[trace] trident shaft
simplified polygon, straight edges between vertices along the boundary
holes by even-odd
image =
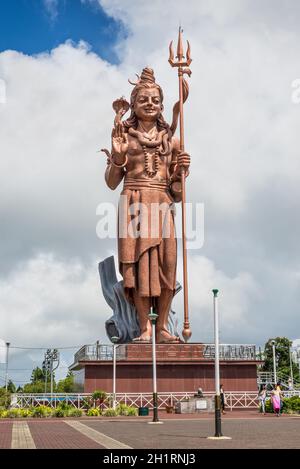
[[[186,57],[183,53],[182,36],[182,31],[180,26],[179,30],[176,61],[174,59],[174,53],[171,41],[169,48],[169,62],[172,67],[178,67],[179,89],[180,129],[180,150],[184,152],[184,121],[183,114],[184,92],[183,85],[188,89],[187,84],[183,78],[184,73],[185,74],[191,75],[191,70],[188,68],[192,60],[190,56],[190,45],[187,40],[187,46]],[[185,171],[182,167],[181,172],[182,202],[182,239],[183,261],[183,281],[184,303],[184,323],[182,335],[186,343],[190,338],[192,333],[190,327],[189,321],[188,300],[188,289],[187,266],[186,235],[186,208]]]

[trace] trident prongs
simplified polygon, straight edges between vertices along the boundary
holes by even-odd
[[[187,41],[187,45],[186,60],[182,60],[186,57],[183,55],[182,36],[182,30],[180,26],[179,31],[177,49],[177,61],[174,60],[173,42],[172,40],[169,46],[169,60],[168,60],[172,67],[178,67],[189,66],[192,61],[190,54],[191,49],[190,46],[189,41]]]

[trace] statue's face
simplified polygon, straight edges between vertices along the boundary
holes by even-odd
[[[138,119],[148,121],[155,121],[159,116],[162,110],[162,104],[159,91],[157,88],[147,88],[149,89],[144,88],[139,91],[136,98],[134,105],[134,111]]]

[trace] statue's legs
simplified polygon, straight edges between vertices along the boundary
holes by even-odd
[[[151,341],[152,332],[152,327],[148,317],[150,310],[150,302],[151,298],[147,297],[141,297],[134,289],[133,296],[134,302],[138,317],[138,321],[140,326],[141,335],[138,337],[132,340],[134,341]]]
[[[168,329],[168,320],[171,304],[174,294],[173,290],[163,288],[159,297],[155,298],[158,317],[156,325],[156,335],[157,343],[163,343],[178,342],[180,341],[179,337],[171,335]]]
[[[140,336],[134,339],[135,342],[148,342],[151,340],[152,332],[152,327],[148,317],[151,305],[151,300],[153,301],[155,309],[158,315],[158,318],[156,324],[156,337],[157,343],[163,343],[178,342],[181,340],[176,336],[172,335],[168,330],[168,318],[172,300],[173,298],[173,291],[168,289],[162,289],[159,297],[152,298],[148,297],[142,297],[135,291],[133,291],[133,297],[141,332]]]

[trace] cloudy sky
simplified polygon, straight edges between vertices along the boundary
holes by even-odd
[[[111,313],[102,296],[97,271],[97,262],[116,252],[115,240],[101,240],[96,236],[97,206],[102,202],[117,202],[119,190],[111,192],[104,184],[105,157],[97,150],[110,145],[110,134],[113,118],[112,101],[123,94],[128,99],[132,88],[126,80],[150,65],[165,92],[165,118],[170,121],[172,108],[177,96],[177,75],[168,63],[168,45],[171,39],[176,40],[179,22],[192,46],[190,97],[185,106],[186,148],[192,156],[191,172],[187,185],[187,197],[190,202],[205,204],[204,247],[188,250],[190,315],[194,341],[208,342],[213,341],[212,288],[220,289],[221,339],[222,343],[253,343],[261,346],[269,337],[284,336],[294,339],[300,336],[299,304],[300,300],[299,208],[300,188],[299,132],[300,116],[300,3],[296,0],[205,0],[183,1],[99,0],[2,0],[0,7],[0,234],[0,298],[1,338],[18,348],[11,348],[9,376],[17,383],[28,380],[32,367],[41,364],[45,347],[64,347],[59,377],[64,375],[77,347],[98,340],[105,343],[104,323]],[[182,293],[173,301],[182,325]],[[178,280],[182,279],[181,257],[179,251]],[[4,365],[0,365],[0,385],[4,375]]]

